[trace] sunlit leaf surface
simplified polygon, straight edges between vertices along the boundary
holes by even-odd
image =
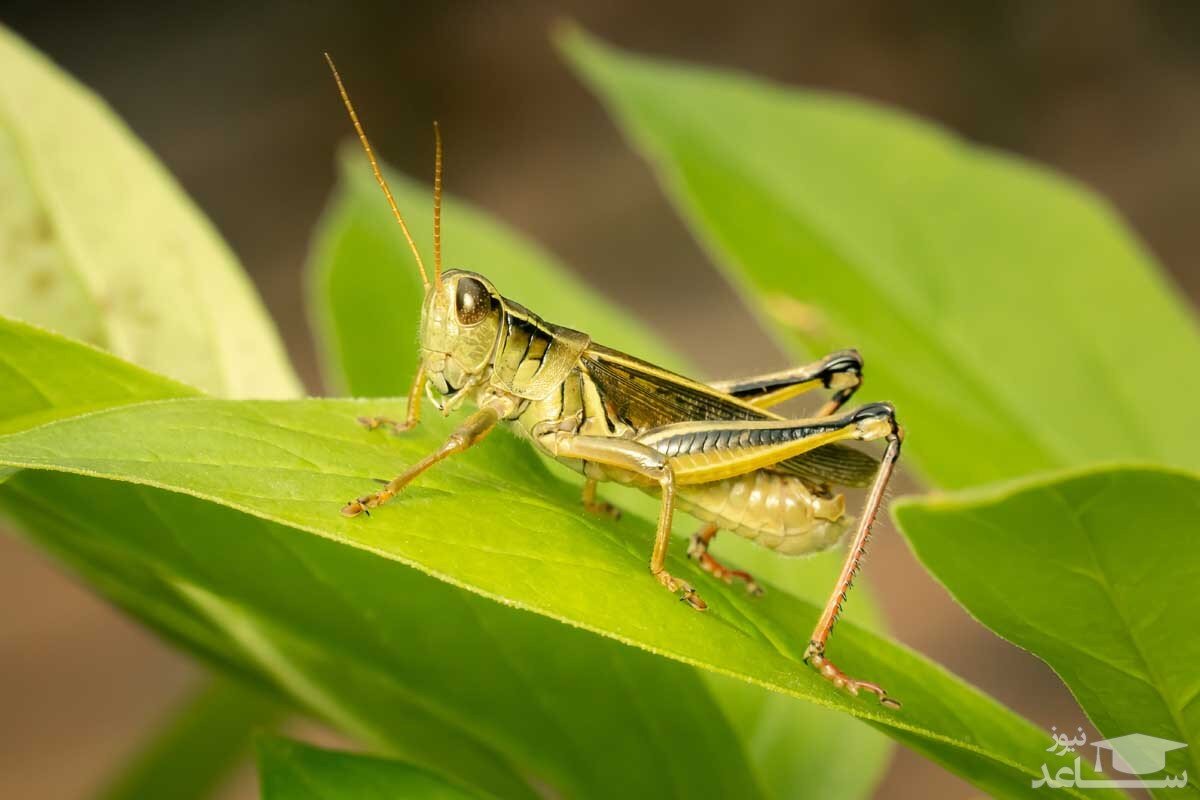
[[[633,794],[695,793],[716,785],[754,797],[759,790],[742,745],[694,670],[533,615],[519,613],[391,561],[199,500],[127,484],[83,480],[72,476],[25,472],[0,491],[0,504],[33,537],[115,602],[152,626],[243,678],[265,684],[380,751],[405,757],[502,797],[529,797],[529,775],[574,797],[603,797],[614,791]],[[13,420],[50,421],[57,401],[69,415],[79,394],[110,404],[193,392],[84,345],[12,321],[0,325],[0,345],[14,385],[41,389],[9,395],[1,409]],[[600,749],[626,765],[618,774],[585,755]],[[689,743],[663,770],[664,752]]]
[[[342,401],[236,402],[202,399],[159,402],[107,411],[0,438],[0,463],[165,489],[150,496],[154,506],[183,494],[295,529],[282,538],[308,539],[305,531],[409,565],[466,589],[672,658],[699,665],[858,715],[1002,797],[1029,793],[1027,779],[1045,742],[1038,729],[914,654],[845,622],[839,629],[832,654],[852,673],[879,681],[907,704],[899,713],[883,709],[872,699],[839,694],[799,660],[818,609],[772,586],[764,599],[707,580],[676,554],[669,568],[702,586],[711,610],[698,614],[666,593],[646,571],[652,524],[633,516],[619,523],[579,516],[577,489],[552,477],[526,445],[501,432],[472,452],[422,476],[397,503],[378,509],[371,518],[346,519],[338,512],[343,502],[371,485],[371,479],[430,450],[446,432],[445,424],[432,424],[403,437],[390,438],[362,429],[353,419],[365,410],[402,415],[403,407],[393,402]],[[218,623],[229,613],[247,611],[224,590],[218,593],[184,590],[184,596]],[[239,641],[258,661],[277,661],[276,646],[262,644],[261,625],[254,625]],[[219,553],[228,573],[235,564],[261,584],[272,574],[251,561],[239,561],[226,546]],[[330,579],[339,592],[384,591],[378,585]],[[52,500],[25,495],[25,504],[46,509]],[[468,490],[471,502],[453,502]]]
[[[1116,468],[1093,470],[987,490],[908,500],[896,506],[896,515],[919,557],[974,616],[1005,638],[1041,657],[1062,677],[1098,729],[1109,738],[1137,732],[1192,745],[1168,754],[1168,773],[1200,776],[1200,639],[1193,630],[1200,615],[1200,558],[1192,546],[1200,504],[1200,480],[1194,475],[1148,468]],[[1193,779],[1185,792],[1163,788],[1162,797],[1200,796]]]
[[[301,392],[273,326],[252,287],[223,241],[152,155],[104,103],[0,25],[0,167],[0,238],[4,252],[0,275],[0,314],[27,320],[99,346],[136,363],[214,394],[236,397],[289,397]]]

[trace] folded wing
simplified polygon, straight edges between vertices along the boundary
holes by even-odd
[[[770,420],[782,417],[739,400],[703,384],[614,350],[593,343],[581,354],[580,363],[597,386],[608,413],[639,431],[648,431],[666,425],[689,421]],[[834,484],[850,487],[868,486],[879,468],[878,461],[866,453],[842,444],[830,444],[770,466],[772,471],[799,476],[815,484]]]

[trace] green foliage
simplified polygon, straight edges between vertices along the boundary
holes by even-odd
[[[0,272],[0,314],[44,325],[209,392],[232,397],[288,397],[301,392],[272,325],[248,281],[222,240],[149,152],[100,100],[67,76],[0,25],[0,156],[0,241],[4,241],[4,265]]]
[[[409,800],[471,800],[479,796],[447,783],[440,777],[405,764],[366,756],[320,749],[285,739],[262,739],[258,745],[262,800],[395,800],[400,797]]]
[[[274,699],[241,683],[225,678],[217,678],[207,682],[177,709],[134,761],[125,768],[98,797],[102,800],[145,800],[149,798],[171,798],[175,800],[201,800],[214,794],[224,779],[246,755],[253,730],[281,716],[282,710]]]
[[[1200,396],[1200,371],[1178,368],[1200,362],[1200,339],[1193,319],[1142,248],[1093,194],[1024,161],[969,145],[908,116],[828,94],[788,89],[743,76],[629,56],[576,32],[563,40],[566,52],[658,172],[666,188],[733,282],[762,309],[784,343],[821,351],[857,346],[867,358],[867,394],[894,402],[910,437],[905,460],[938,486],[963,487],[1049,469],[1125,458],[1200,469],[1197,440],[1161,423],[1153,394],[1168,375],[1176,397]]]
[[[799,661],[833,564],[819,559],[797,568],[738,552],[773,579],[761,600],[705,578],[675,550],[671,571],[690,577],[711,605],[704,615],[670,599],[645,570],[653,523],[634,513],[618,523],[580,514],[577,479],[567,481],[506,432],[429,473],[369,519],[343,519],[340,505],[436,447],[451,424],[435,418],[399,439],[358,427],[359,413],[404,415],[396,400],[244,401],[203,396],[279,398],[299,392],[274,333],[231,255],[152,158],[95,99],[0,29],[0,183],[8,200],[0,214],[0,310],[60,332],[0,319],[0,510],[113,602],[239,680],[321,718],[393,762],[329,753],[272,739],[261,748],[267,796],[460,792],[505,798],[634,796],[853,797],[868,793],[887,755],[876,728],[999,797],[1034,796],[1047,740],[1031,723],[876,632],[869,604],[856,598],[830,649],[850,673],[878,681],[906,703],[897,713],[835,691]],[[913,120],[844,100],[621,55],[574,33],[565,47],[658,167],[672,193],[740,287],[774,316],[782,342],[799,350],[857,345],[869,356],[871,390],[897,402],[910,433],[906,453],[931,481],[949,488],[1122,457],[1193,469],[1200,459],[1191,419],[1163,425],[1146,397],[1166,374],[1190,397],[1200,378],[1176,365],[1200,362],[1195,325],[1113,217],[1090,196],[1025,164],[967,147]],[[1195,640],[1173,641],[1200,610],[1187,594],[1198,567],[1181,543],[1199,499],[1195,476],[1149,468],[1109,468],[900,503],[897,517],[924,563],[983,623],[1050,662],[1104,733],[1150,733],[1197,743]],[[419,279],[357,156],[317,234],[309,297],[330,384],[365,397],[404,394],[413,366]],[[485,271],[508,295],[603,342],[676,367],[683,364],[534,247],[471,208],[449,200],[445,227],[448,264]],[[234,702],[212,727],[186,715],[125,786],[155,786],[191,735],[240,741],[261,715]],[[400,203],[417,220],[429,191],[398,181]],[[187,764],[196,785],[219,775],[216,758]]]
[[[518,613],[390,561],[198,500],[143,487],[27,471],[10,481],[0,503],[33,537],[99,585],[114,601],[211,660],[288,695],[298,705],[383,751],[444,771],[500,797],[526,797],[531,790],[510,763],[577,797],[600,797],[615,789],[639,796],[665,792],[696,793],[715,786],[753,796],[757,781],[734,734],[693,670],[537,617]],[[8,364],[15,374],[55,387],[63,376],[101,376],[108,367],[129,387],[157,384],[151,375],[90,348],[18,323],[8,323],[9,337],[21,331],[39,346],[12,347]],[[218,475],[257,449],[242,438],[196,456]],[[618,777],[587,753],[605,752],[627,766]],[[689,752],[661,770],[662,754],[686,739]],[[353,414],[338,417],[336,429],[362,437]],[[233,471],[225,485],[237,495],[250,490]],[[171,406],[150,403],[125,407],[132,413]],[[506,443],[521,459],[534,460],[517,442]],[[75,390],[87,395],[90,384],[79,382]],[[142,433],[124,435],[136,447]],[[188,443],[177,431],[166,436]],[[116,381],[99,377],[101,388]]]
[[[791,90],[738,76],[631,57],[574,32],[563,39],[566,51],[658,171],[668,191],[735,282],[765,310],[785,344],[826,350],[856,344],[869,356],[868,392],[895,401],[908,433],[906,455],[935,484],[956,488],[1043,470],[1131,459],[1195,469],[1200,461],[1195,407],[1178,408],[1166,425],[1154,389],[1170,374],[1174,396],[1190,397],[1200,389],[1200,375],[1178,365],[1200,362],[1196,324],[1144,253],[1099,200],[1071,183],[1019,160],[969,146],[914,119],[841,98]],[[926,566],[985,625],[1043,658],[1061,675],[1097,727],[1108,736],[1139,732],[1197,744],[1196,637],[1182,634],[1199,611],[1189,597],[1200,562],[1182,545],[1196,507],[1194,475],[1096,467],[1084,475],[1050,476],[1029,483],[898,503],[896,519]]]
[[[0,378],[5,390],[0,396],[0,434],[34,427],[61,418],[76,416],[115,406],[145,401],[198,395],[194,389],[138,368],[108,354],[51,332],[0,317]]]
[[[1063,679],[1097,727],[1108,736],[1136,732],[1193,744],[1168,756],[1168,773],[1200,775],[1200,702],[1200,640],[1193,631],[1200,614],[1200,597],[1195,590],[1200,567],[1189,543],[1200,507],[1200,477],[1150,468],[1115,468],[1081,472],[1051,479],[1037,479],[1003,487],[900,502],[894,511],[920,559],[982,623],[1019,646],[1040,655]],[[1199,796],[1194,781],[1184,794],[1177,789],[1161,790],[1162,797]]]
[[[712,606],[701,615],[672,600],[646,573],[645,560],[652,524],[644,520],[611,521],[579,517],[577,488],[554,478],[524,444],[500,432],[484,446],[422,477],[397,503],[378,509],[370,519],[340,517],[339,506],[397,463],[411,462],[434,447],[448,431],[445,422],[432,422],[406,436],[392,439],[364,430],[352,421],[365,410],[402,416],[403,405],[393,402],[334,401],[251,402],[187,399],[122,407],[0,438],[0,463],[154,487],[218,504],[295,530],[289,537],[307,542],[303,530],[403,563],[485,596],[670,657],[702,666],[861,716],[952,768],[970,774],[998,796],[1017,796],[1030,775],[1030,757],[1043,747],[1041,735],[1033,726],[904,649],[843,622],[834,652],[848,671],[880,681],[909,705],[899,714],[838,692],[799,661],[818,609],[772,586],[764,599],[696,577]],[[233,599],[243,582],[259,590],[271,575],[258,560],[234,555],[262,535],[216,543],[213,555],[222,565],[221,591],[184,595],[207,606],[219,597],[220,611],[250,612]],[[344,575],[328,579],[329,585],[396,597],[393,587]],[[177,538],[195,550],[215,545],[211,535]],[[208,531],[220,530],[193,509],[178,512]],[[155,511],[183,502],[174,495],[152,495]],[[126,536],[145,548],[148,533],[130,525]],[[87,484],[76,479],[61,482],[56,497]],[[682,575],[693,569],[677,554],[670,568]],[[33,493],[21,499],[27,509],[40,505]],[[470,490],[470,503],[451,502],[463,490]],[[86,519],[106,518],[93,506]],[[320,611],[304,605],[310,618]]]

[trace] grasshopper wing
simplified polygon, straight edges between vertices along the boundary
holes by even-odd
[[[595,384],[608,413],[639,431],[644,431],[670,424],[692,421],[722,421],[783,419],[778,415],[756,407],[704,384],[607,347],[593,343],[581,354],[580,363]],[[851,487],[868,486],[879,467],[879,462],[868,454],[845,445],[830,444],[773,465],[772,471],[795,475],[816,484],[834,484]]]

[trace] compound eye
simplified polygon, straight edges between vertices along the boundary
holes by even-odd
[[[456,289],[456,313],[459,323],[465,326],[470,326],[478,323],[484,319],[491,310],[492,298],[484,285],[478,280],[468,277],[459,278]]]

